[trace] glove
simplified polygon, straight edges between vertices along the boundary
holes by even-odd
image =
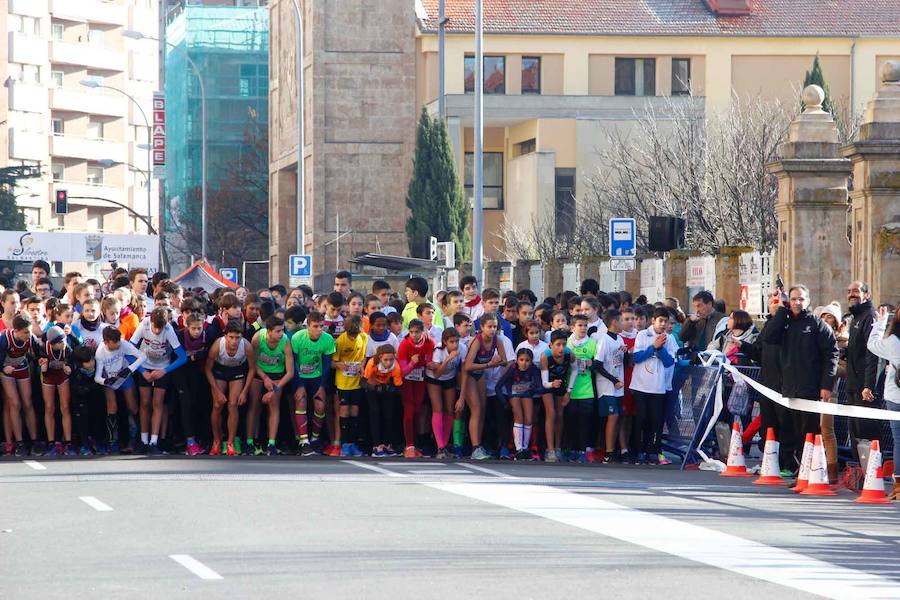
[[[131,370],[127,367],[126,367],[122,369],[114,376],[117,378],[125,379],[131,374]]]
[[[108,377],[104,379],[104,385],[108,386],[108,387],[112,386],[115,382],[117,378],[115,377]]]

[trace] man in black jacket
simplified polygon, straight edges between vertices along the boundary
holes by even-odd
[[[847,363],[846,386],[848,400],[850,404],[858,406],[871,406],[875,398],[876,381],[878,358],[867,350],[867,343],[875,315],[875,310],[872,304],[869,286],[862,281],[853,281],[847,288],[849,307],[852,318],[849,327],[849,339],[847,349]],[[876,420],[852,418],[850,422],[850,430],[852,441],[852,450],[858,460],[857,444],[860,439],[872,440],[879,439],[881,431],[881,422]]]
[[[782,396],[830,402],[839,355],[835,337],[831,329],[809,311],[809,289],[802,285],[795,285],[789,291],[789,309],[780,305],[762,333],[763,342],[780,346],[779,359],[781,366]],[[782,443],[792,434],[791,446],[800,449],[806,433],[820,433],[820,414],[794,410],[792,414],[794,432],[782,432]],[[769,304],[781,304],[780,298],[771,298]]]

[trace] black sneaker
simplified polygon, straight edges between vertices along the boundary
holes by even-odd
[[[24,441],[20,441],[15,443],[14,455],[17,457],[23,457],[28,455],[28,451]]]
[[[32,444],[31,453],[34,456],[44,456],[47,452],[47,444],[41,441],[36,441]]]
[[[268,444],[266,450],[266,455],[271,457],[272,456],[276,456],[280,454],[281,453],[275,444]]]
[[[610,464],[618,462],[618,458],[617,453],[613,451],[614,452],[606,452],[601,462],[603,464]]]
[[[307,457],[316,455],[316,452],[309,443],[303,443],[300,447],[298,452],[300,456]]]
[[[145,450],[146,454],[152,456],[157,456],[162,454],[162,451],[158,445],[159,444],[147,444]]]

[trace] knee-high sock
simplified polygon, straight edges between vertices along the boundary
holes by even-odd
[[[294,417],[294,421],[301,444],[308,442],[308,425],[307,410],[295,410]]]
[[[432,412],[431,421],[434,437],[439,447],[443,447],[445,444],[443,443],[444,435],[444,422],[442,413]]]
[[[325,417],[325,413],[314,412],[312,422],[312,440],[318,440],[321,432]]]

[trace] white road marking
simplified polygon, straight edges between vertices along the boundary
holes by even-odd
[[[199,561],[189,555],[183,554],[168,555],[169,557],[202,579],[207,580],[222,580],[222,576]]]
[[[900,598],[900,583],[877,575],[840,566],[786,550],[648,512],[633,509],[600,499],[540,485],[442,482],[423,485],[541,517],[685,559],[832,599],[870,600]]]
[[[106,504],[101,501],[95,497],[91,496],[80,496],[79,499],[96,510],[102,512],[113,511],[113,508]]]
[[[409,467],[413,468],[422,467],[443,467],[447,466],[447,463],[435,462],[420,462],[416,460],[413,462],[379,462],[378,464],[386,466],[391,466],[403,468]]]
[[[414,469],[407,472],[411,474],[424,475],[433,475],[456,474],[461,474],[474,475],[472,471],[460,469]]]
[[[370,464],[359,461],[351,460],[345,460],[344,463],[353,465],[360,468],[370,470],[385,475],[393,477],[408,477],[405,474],[399,473]]]
[[[24,464],[35,470],[47,470],[46,466],[36,461],[30,460],[24,460]]]
[[[518,477],[506,474],[499,471],[477,465],[467,463],[463,463],[457,462],[456,465],[466,468],[471,469],[495,476],[504,479],[519,479]]]

